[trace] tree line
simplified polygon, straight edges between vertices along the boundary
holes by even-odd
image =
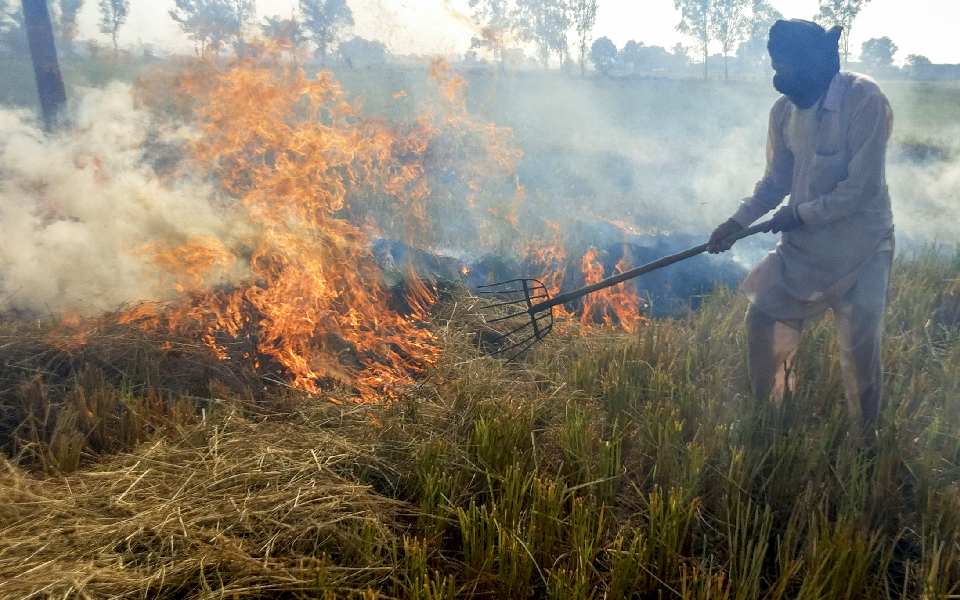
[[[313,46],[319,59],[324,62],[344,34],[354,23],[353,14],[346,0],[298,0],[298,10],[288,18],[269,16],[257,22],[255,0],[173,0],[169,15],[193,43],[197,54],[204,56],[232,48],[239,56],[245,53],[247,34],[256,27],[263,37],[298,49],[309,43]],[[52,0],[49,5],[56,35],[63,50],[69,53],[74,51],[78,30],[78,16],[85,0]],[[23,20],[20,0],[0,0],[0,45],[13,50],[24,50],[26,42],[23,32]],[[129,16],[131,0],[98,0],[99,32],[110,37],[115,53],[119,51],[120,33]],[[379,42],[357,39],[346,49],[358,55],[385,55],[385,46]]]
[[[546,68],[552,55],[564,66],[569,60],[572,37],[581,72],[585,72],[587,59],[602,73],[608,73],[618,60],[634,64],[654,64],[666,68],[688,62],[687,50],[678,44],[671,53],[660,47],[649,47],[631,40],[620,51],[606,36],[595,40],[591,38],[598,10],[598,0],[470,0],[469,4],[482,34],[472,39],[472,48],[487,50],[499,64],[504,65],[508,42],[515,39],[532,44],[536,49],[538,61]],[[691,38],[702,61],[704,79],[709,77],[711,47],[719,47],[725,78],[729,78],[729,63],[732,56],[752,67],[761,68],[767,64],[766,40],[770,26],[784,16],[767,0],[672,0],[681,18],[676,29]],[[827,27],[842,26],[841,51],[845,62],[849,61],[851,31],[856,19],[869,0],[819,0],[819,9],[814,19]],[[896,47],[888,38],[877,38],[864,44],[862,56],[867,64],[892,65]],[[907,64],[927,60],[921,56],[910,56]]]
[[[705,79],[709,76],[709,50],[712,42],[720,46],[724,64],[725,78],[729,77],[728,66],[730,54],[742,44],[746,44],[746,53],[752,56],[763,55],[764,59],[767,32],[774,21],[784,17],[766,0],[674,0],[674,5],[682,17],[677,29],[696,40],[697,46],[703,57]],[[827,27],[842,26],[841,51],[845,63],[849,61],[849,41],[854,22],[862,9],[871,0],[819,0],[819,10],[813,19]]]
[[[470,41],[471,55],[485,51],[502,70],[517,42],[533,47],[537,61],[546,69],[555,58],[563,68],[578,63],[581,74],[586,74],[588,60],[601,74],[608,74],[616,64],[644,65],[662,70],[678,70],[691,64],[685,47],[679,43],[671,51],[630,40],[619,50],[609,38],[592,39],[600,0],[467,0],[478,32]],[[169,15],[193,43],[197,54],[203,56],[231,49],[239,55],[245,53],[247,35],[257,28],[262,36],[298,50],[310,44],[323,64],[336,49],[348,63],[355,59],[383,63],[387,48],[380,42],[357,38],[340,43],[346,32],[355,24],[348,0],[299,0],[297,8],[289,17],[269,16],[258,22],[255,0],[173,0]],[[680,18],[676,29],[694,40],[694,48],[702,61],[704,79],[709,77],[711,63],[710,48],[719,48],[725,78],[729,78],[729,62],[732,57],[752,71],[767,68],[766,37],[772,22],[784,17],[766,0],[672,0]],[[846,62],[850,55],[850,32],[859,13],[870,0],[819,0],[819,11],[814,18],[826,26],[842,25],[841,52]],[[58,38],[65,52],[73,52],[78,32],[78,16],[85,0],[51,0],[49,4]],[[119,50],[120,34],[130,12],[130,0],[98,0],[100,32],[110,37],[115,52]],[[19,0],[0,0],[0,45],[16,49],[26,45]],[[898,49],[889,37],[870,39],[862,46],[861,61],[877,69],[891,68]],[[913,54],[907,58],[908,68],[920,69],[931,64],[928,58]]]

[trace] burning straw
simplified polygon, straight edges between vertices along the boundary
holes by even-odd
[[[136,107],[133,95],[117,86],[82,104],[78,131],[49,141],[19,116],[0,114],[12,136],[0,144],[0,172],[10,180],[5,189],[29,200],[8,203],[0,220],[28,233],[14,235],[0,258],[7,276],[0,283],[4,308],[28,314],[76,315],[77,331],[64,331],[64,341],[81,339],[81,332],[112,318],[162,341],[187,340],[206,347],[217,359],[279,376],[288,385],[313,394],[337,386],[351,387],[362,400],[374,400],[409,382],[436,361],[439,348],[425,323],[436,292],[410,270],[399,311],[370,248],[376,237],[416,240],[421,247],[444,236],[431,218],[441,200],[452,198],[474,211],[478,223],[508,212],[518,198],[513,169],[518,153],[504,149],[510,132],[473,119],[465,110],[461,80],[439,61],[431,72],[438,85],[437,101],[409,123],[393,123],[364,115],[328,71],[311,78],[270,49],[260,48],[247,59],[225,67],[199,62],[174,75],[145,80]],[[178,103],[156,96],[157,80],[176,84]],[[118,114],[107,116],[95,109],[98,99]],[[492,241],[495,227],[473,226]],[[110,314],[121,303],[130,309]]]

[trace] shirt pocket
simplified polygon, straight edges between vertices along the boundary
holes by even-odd
[[[840,151],[829,153],[817,151],[813,159],[811,170],[810,190],[814,198],[833,192],[840,183],[848,178],[848,161],[844,152]]]

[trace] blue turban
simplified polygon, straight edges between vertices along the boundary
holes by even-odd
[[[834,27],[828,31],[816,23],[799,19],[777,20],[770,30],[768,47],[771,57],[777,60],[794,64],[806,64],[837,73],[840,67],[839,52],[839,39],[843,28]]]

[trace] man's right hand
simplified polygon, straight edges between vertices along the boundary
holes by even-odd
[[[729,219],[714,230],[709,239],[707,249],[710,254],[718,254],[727,251],[733,246],[734,242],[730,238],[745,228],[736,221]]]

